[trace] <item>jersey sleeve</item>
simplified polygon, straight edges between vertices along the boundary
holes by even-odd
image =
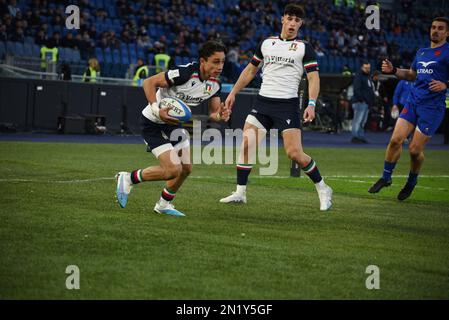
[[[303,58],[303,62],[304,68],[307,73],[319,70],[318,66],[316,53],[311,44],[307,43],[303,43],[305,44],[305,53]]]
[[[263,62],[263,57],[264,59],[262,52],[262,45],[263,41],[261,41],[256,48],[255,52],[252,58],[251,63],[252,64],[257,67]]]
[[[188,65],[186,66],[176,66],[172,69],[168,70],[165,74],[165,78],[167,82],[170,86],[174,86],[181,85],[187,82],[190,78],[193,73],[193,67],[192,65]]]

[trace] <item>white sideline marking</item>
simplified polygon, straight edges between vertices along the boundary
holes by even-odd
[[[99,177],[101,178],[85,179],[59,180],[47,180],[25,179],[0,179],[0,182],[14,182],[37,183],[54,183],[59,184],[82,183],[89,183],[94,182],[111,180],[115,180],[115,177]],[[374,176],[366,175],[332,175],[330,176],[324,176],[325,179],[332,180],[342,180],[353,183],[370,184],[374,183],[372,181],[355,180],[351,178],[378,178],[378,175]],[[192,176],[188,179],[211,179],[215,178],[222,179],[235,179],[231,174],[227,176]],[[255,175],[250,178],[253,179],[264,179],[268,178],[275,179],[289,179],[289,176],[261,176]],[[444,179],[449,178],[449,175],[420,175],[419,178],[442,178]],[[417,188],[429,190],[448,191],[448,189],[442,188],[434,188],[418,185],[415,187]],[[407,178],[409,175],[397,175],[393,177],[403,178]]]
[[[46,180],[26,179],[0,179],[0,182],[21,182],[42,183],[85,183],[109,180],[116,179],[113,177],[101,177],[103,178],[85,179],[64,180]]]
[[[60,180],[49,180],[27,179],[18,179],[14,178],[8,179],[0,179],[0,182],[10,182],[51,183],[86,183],[102,181],[113,180],[116,178],[112,177],[98,177],[100,178],[84,179]],[[373,176],[375,175],[323,175],[324,178],[336,180],[340,179],[363,178],[379,178],[379,175]],[[220,176],[197,176],[193,175],[188,178],[190,179],[212,179],[216,178],[221,179],[232,179],[236,178],[232,175]],[[263,176],[255,175],[250,177],[253,179],[289,179],[292,177],[286,176]],[[449,175],[419,175],[419,178],[442,178],[444,179],[449,178]],[[358,183],[371,183],[371,182],[360,180],[346,180],[348,181]],[[396,175],[393,177],[402,178],[407,178],[409,175]],[[304,178],[305,174],[300,177]]]

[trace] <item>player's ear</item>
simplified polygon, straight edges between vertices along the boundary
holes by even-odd
[[[199,60],[200,64],[206,63],[207,60],[202,57],[201,56]]]

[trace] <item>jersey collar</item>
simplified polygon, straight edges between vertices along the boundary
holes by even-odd
[[[297,37],[290,39],[283,39],[280,34],[279,34],[278,38],[282,41],[286,41],[287,42],[291,41],[298,40],[298,37]]]

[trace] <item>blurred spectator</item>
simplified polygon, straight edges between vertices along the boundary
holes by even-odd
[[[156,50],[156,53],[154,57],[154,64],[156,67],[156,73],[160,73],[161,72],[170,69],[173,65],[174,67],[174,63],[169,55],[165,52],[165,48],[160,42],[156,42],[154,46]]]
[[[62,41],[61,36],[59,32],[54,32],[52,36],[52,40],[53,40],[55,46],[57,47],[61,47],[62,45]]]
[[[55,66],[58,60],[58,48],[56,47],[53,39],[49,39],[51,40],[47,40],[45,44],[41,47],[40,51],[41,59],[41,70],[45,72],[46,70],[47,72],[47,67],[49,66],[48,62],[52,62]]]
[[[363,62],[362,66],[355,76],[353,82],[353,92],[352,105],[354,116],[353,114],[352,127],[352,143],[367,143],[364,132],[364,127],[367,121],[370,107],[374,105],[374,85],[370,77],[371,65],[367,62]]]
[[[20,9],[17,5],[17,1],[15,0],[10,0],[9,2],[8,9],[9,13],[12,17],[16,17],[16,15],[19,11],[20,13]]]
[[[144,59],[140,58],[139,58],[137,62],[137,64],[135,68],[133,80],[133,85],[136,86],[141,86],[144,79],[146,79],[149,75],[149,70],[148,66],[144,64]]]
[[[44,30],[42,29],[40,29],[37,33],[35,39],[35,43],[38,45],[43,46],[47,41],[47,37]]]
[[[74,38],[73,39],[73,34],[70,32],[69,31],[63,39],[62,39],[61,43],[62,47],[71,48],[75,48],[76,44]]]
[[[88,66],[85,70],[82,80],[84,82],[88,82],[95,83],[100,75],[100,65],[97,59],[95,58],[90,58],[88,62]]]
[[[65,63],[63,63],[60,68],[59,76],[60,80],[69,81],[71,80],[71,69],[69,64]]]
[[[342,75],[351,76],[352,74],[352,72],[348,65],[345,65],[343,66]]]

